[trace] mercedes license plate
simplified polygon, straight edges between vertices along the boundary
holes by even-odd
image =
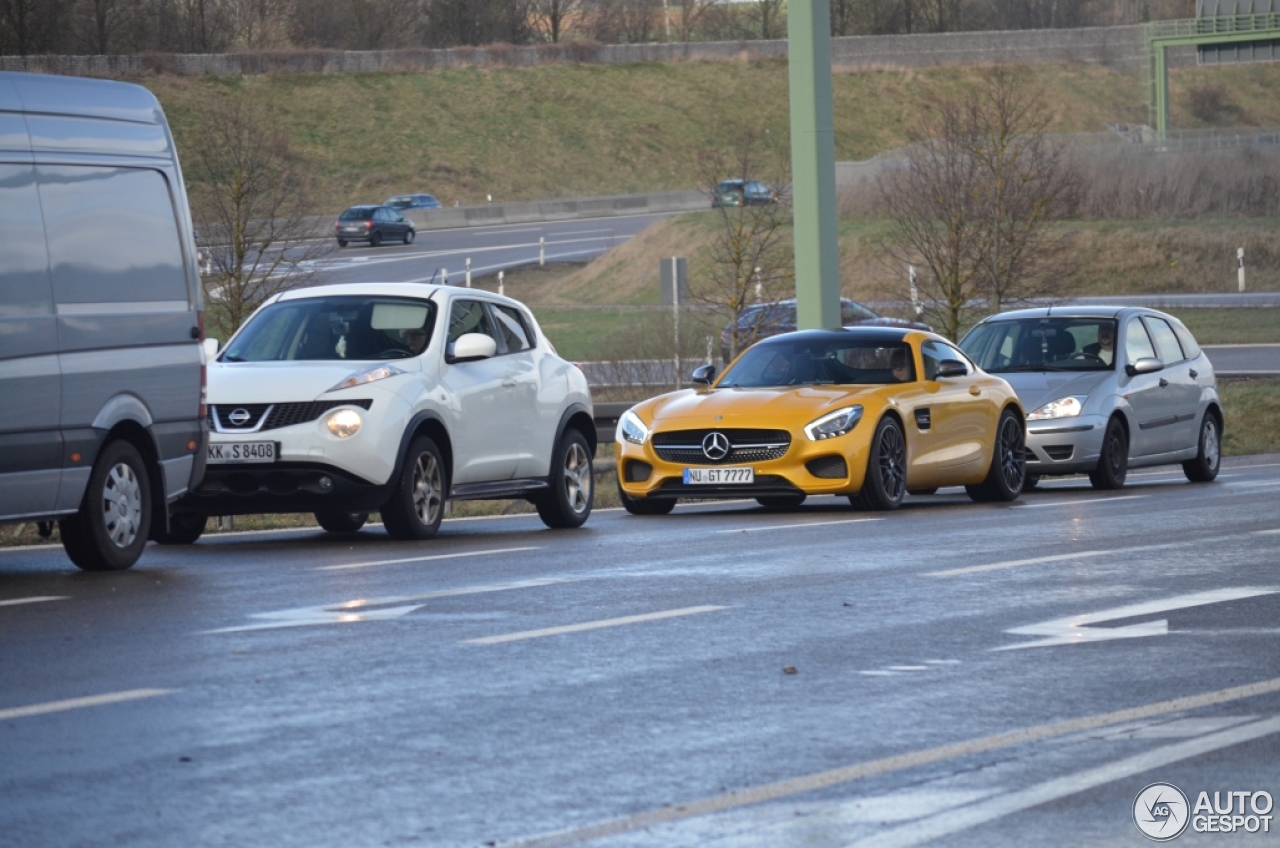
[[[685,468],[683,472],[683,483],[688,484],[752,484],[754,480],[754,470],[750,467],[724,467],[722,468]]]
[[[259,442],[228,442],[210,443],[208,449],[208,460],[209,464],[244,463],[266,463],[275,462],[277,458],[276,449],[276,443],[271,441]]]

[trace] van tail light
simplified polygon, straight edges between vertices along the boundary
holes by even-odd
[[[197,311],[198,338],[200,346],[200,357],[201,361],[200,372],[200,396],[198,410],[198,417],[202,420],[208,416],[207,401],[207,365],[205,359],[204,342],[206,337],[205,332],[205,323],[203,311]]]

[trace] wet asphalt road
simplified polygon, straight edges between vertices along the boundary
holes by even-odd
[[[1132,821],[1134,796],[1152,782],[1174,783],[1195,803],[1198,792],[1280,790],[1280,457],[1232,462],[1214,485],[1188,485],[1177,468],[1136,472],[1120,493],[1095,493],[1079,480],[1055,481],[1011,506],[973,505],[959,489],[914,499],[894,515],[860,513],[831,498],[779,513],[744,503],[682,506],[663,519],[602,510],[580,531],[545,531],[535,516],[448,521],[432,543],[394,543],[376,526],[346,538],[307,530],[216,536],[184,549],[150,547],[134,571],[99,576],[74,572],[57,547],[0,550],[0,844],[7,846],[344,846],[410,845],[787,846],[918,845],[974,846],[1149,845]],[[1275,826],[1269,834],[1183,833],[1177,845],[1280,845]]]

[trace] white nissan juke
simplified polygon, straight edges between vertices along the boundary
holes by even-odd
[[[389,534],[400,539],[428,539],[438,531],[447,499],[528,499],[546,524],[556,528],[578,527],[588,519],[593,503],[592,457],[597,446],[591,397],[583,372],[558,356],[527,309],[512,299],[473,289],[404,283],[335,285],[294,290],[275,296],[257,310],[208,365],[210,440],[207,471],[202,483],[174,506],[168,543],[193,543],[211,515],[311,512],[329,532],[354,532],[377,510]]]

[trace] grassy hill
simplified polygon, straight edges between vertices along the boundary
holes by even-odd
[[[399,74],[299,75],[207,78],[153,77],[136,80],[157,93],[174,127],[180,152],[203,103],[218,95],[249,98],[262,105],[297,151],[314,183],[316,212],[326,214],[352,203],[375,201],[399,191],[428,190],[450,205],[482,203],[487,193],[499,201],[603,195],[694,187],[698,182],[695,155],[700,148],[729,145],[741,132],[766,130],[785,139],[789,124],[786,62],[773,60],[756,62],[699,62],[613,66],[544,66],[520,69],[471,69]],[[974,83],[981,69],[973,67],[837,71],[834,76],[837,159],[858,160],[904,144],[922,102],[954,94]],[[1027,72],[1054,113],[1054,132],[1102,131],[1108,123],[1147,121],[1139,78],[1090,64],[1027,65]],[[1219,85],[1223,93],[1213,99],[1215,119],[1229,124],[1280,125],[1280,65],[1177,69],[1171,76],[1172,121],[1175,127],[1204,126],[1191,113],[1191,92]]]

